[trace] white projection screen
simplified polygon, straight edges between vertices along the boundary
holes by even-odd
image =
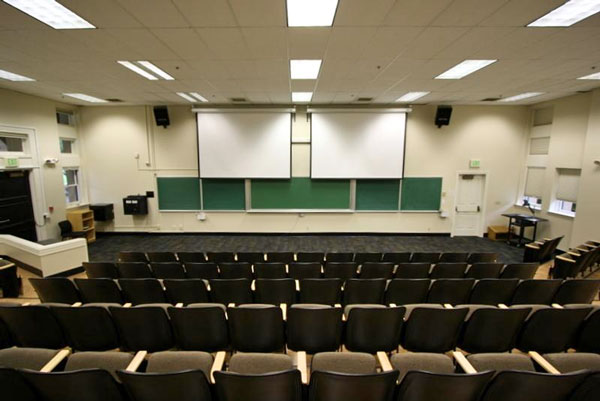
[[[403,174],[406,121],[406,113],[400,112],[335,112],[313,112],[311,118],[311,178],[374,179],[378,178],[383,179],[402,178]]]
[[[226,112],[197,112],[197,121],[199,156],[199,177],[204,178],[290,178],[291,172],[291,115],[289,111],[245,112],[228,111]]]

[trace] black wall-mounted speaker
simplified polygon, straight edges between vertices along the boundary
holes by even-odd
[[[167,106],[155,106],[153,110],[154,111],[154,115],[157,126],[161,126],[165,128],[170,125],[170,120],[169,118]]]
[[[450,106],[438,106],[435,117],[435,124],[439,129],[440,127],[445,125],[449,125],[452,112],[452,107]]]

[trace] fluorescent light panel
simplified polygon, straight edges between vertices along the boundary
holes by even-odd
[[[198,93],[196,92],[191,92],[190,95],[195,98],[202,102],[208,102],[208,100]]]
[[[396,102],[409,102],[414,101],[425,96],[429,94],[431,92],[420,91],[422,92],[409,92],[397,99]]]
[[[52,0],[2,0],[6,3],[14,7],[36,19],[50,26],[55,29],[94,29],[96,27],[88,22],[56,1]]]
[[[127,61],[117,61],[118,63],[136,73],[150,80],[158,80],[158,78],[139,67],[131,62]]]
[[[93,103],[107,103],[107,101],[103,99],[98,98],[84,94],[78,93],[63,93],[63,95],[67,96],[81,100]]]
[[[174,78],[164,71],[155,65],[148,61],[138,61],[138,64],[142,65],[144,67],[157,75],[162,78],[166,80],[174,80]]]
[[[465,60],[441,74],[434,78],[436,79],[460,79],[477,71],[497,61],[498,60]]]
[[[338,0],[287,0],[287,21],[289,27],[300,27],[323,26],[332,26],[338,5]]]
[[[323,60],[290,60],[290,65],[291,79],[317,79],[320,69]]]
[[[531,27],[568,27],[600,11],[600,1],[596,0],[571,0],[526,26]]]
[[[0,70],[0,79],[4,79],[12,81],[35,81],[34,79],[7,71],[3,70]]]
[[[177,92],[177,96],[178,95],[183,98],[189,101],[190,102],[195,103],[196,101],[196,99],[188,94],[183,92]]]
[[[533,97],[539,96],[543,94],[542,92],[526,92],[528,93],[524,93],[517,95],[501,99],[499,100],[502,102],[512,102],[522,100]]]
[[[312,98],[313,92],[292,92],[292,101],[295,102],[310,102]]]
[[[595,73],[577,78],[579,80],[600,80],[600,72],[596,73]]]

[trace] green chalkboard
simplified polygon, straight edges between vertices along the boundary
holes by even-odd
[[[251,185],[251,203],[252,209],[350,209],[350,180],[312,180],[306,177],[296,177],[288,180],[272,179],[260,179],[252,180]]]
[[[401,210],[406,211],[410,210],[436,211],[440,210],[442,185],[442,178],[438,177],[416,178],[412,177],[408,178],[405,177],[402,181],[401,204]]]
[[[399,210],[399,202],[400,180],[389,180],[378,179],[376,180],[356,180],[356,210]]]
[[[159,210],[201,210],[200,195],[200,180],[196,177],[157,177],[157,187]]]
[[[202,194],[204,210],[245,210],[245,183],[243,179],[202,179]]]

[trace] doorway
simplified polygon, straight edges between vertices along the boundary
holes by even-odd
[[[28,240],[35,242],[37,241],[36,225],[34,216],[29,177],[30,171],[26,170],[16,170],[12,171],[0,171],[0,234],[10,234]]]
[[[483,230],[485,212],[484,209],[486,174],[459,173],[458,176],[454,219],[452,236],[483,236]]]

